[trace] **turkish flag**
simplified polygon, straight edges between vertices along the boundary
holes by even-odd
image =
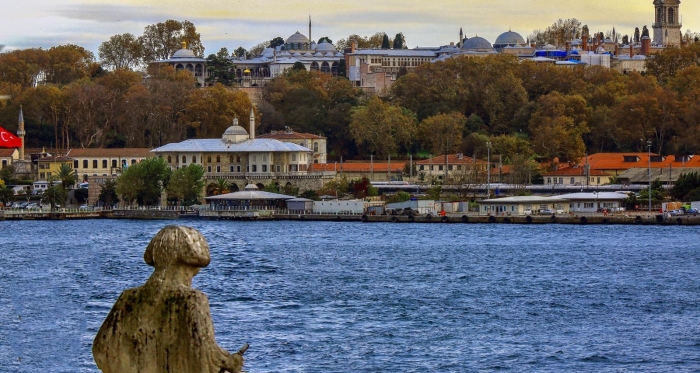
[[[22,140],[8,131],[1,127],[0,128],[0,148],[20,148],[22,145]]]

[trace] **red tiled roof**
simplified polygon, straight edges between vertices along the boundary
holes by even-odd
[[[622,170],[632,168],[645,168],[649,167],[649,156],[647,152],[629,153],[599,153],[590,155],[586,158],[584,158],[578,163],[581,165],[589,164],[591,170]],[[677,160],[675,155],[662,156],[660,161],[656,159],[659,155],[651,153],[652,160],[650,166],[652,168],[668,168],[670,164],[672,168],[691,167],[700,167],[700,156],[696,156],[690,155],[688,160],[684,162],[679,156]],[[625,161],[626,158],[634,161]]]
[[[342,163],[327,163],[325,164],[315,163],[311,165],[311,170],[319,172],[321,171],[354,172],[365,172],[369,173],[370,171],[378,173],[385,172],[390,168],[391,172],[401,171],[405,168],[406,161],[401,161],[391,162],[390,165],[386,162],[372,162],[374,163],[363,161],[350,161]]]
[[[583,167],[569,167],[551,171],[541,176],[584,176],[585,172]],[[606,172],[594,169],[590,169],[587,176],[609,176]]]
[[[153,156],[149,148],[74,148],[69,151],[68,156],[73,157],[149,157]]]
[[[17,149],[13,148],[0,148],[0,157],[11,157],[15,151]]]
[[[270,133],[267,134],[259,135],[258,138],[265,138],[281,140],[284,139],[324,139],[324,137],[312,134],[306,133],[300,133],[292,131],[279,131]]]
[[[457,154],[448,154],[448,164],[474,164],[474,158]],[[434,164],[436,165],[445,164],[445,155],[441,155],[428,159],[414,162],[419,165],[425,165]],[[481,160],[477,159],[476,162],[478,164],[487,164],[488,162]]]

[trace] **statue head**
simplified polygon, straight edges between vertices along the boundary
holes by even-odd
[[[155,267],[156,271],[170,267],[187,267],[202,268],[207,266],[210,262],[210,256],[208,244],[202,234],[194,228],[182,226],[169,225],[160,230],[154,237],[148,245],[144,254],[144,261],[149,265]]]

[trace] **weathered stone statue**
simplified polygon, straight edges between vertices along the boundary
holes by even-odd
[[[202,267],[206,267],[210,261],[208,243],[196,229],[180,226],[167,226],[157,233],[146,249],[144,259],[147,264],[156,268],[144,285],[124,291],[117,300],[98,332],[93,343],[93,355],[98,368],[105,373],[200,373],[239,372],[243,365],[242,351],[232,354],[218,346],[215,339],[208,299],[205,294],[191,288],[192,279]]]

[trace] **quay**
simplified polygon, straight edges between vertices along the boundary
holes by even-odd
[[[458,214],[453,213],[442,216],[428,214],[424,215],[379,215],[346,213],[336,214],[302,213],[285,210],[263,210],[259,211],[241,210],[205,210],[201,211],[180,209],[138,208],[134,209],[93,210],[62,209],[55,212],[35,210],[0,210],[0,220],[61,220],[84,219],[124,219],[147,220],[176,220],[195,219],[218,220],[258,220],[272,221],[281,220],[304,221],[322,221],[378,223],[494,224],[529,224],[620,225],[700,225],[700,216],[691,215],[677,216],[631,212],[611,215],[595,214],[523,215],[514,216],[478,215],[474,213]]]

